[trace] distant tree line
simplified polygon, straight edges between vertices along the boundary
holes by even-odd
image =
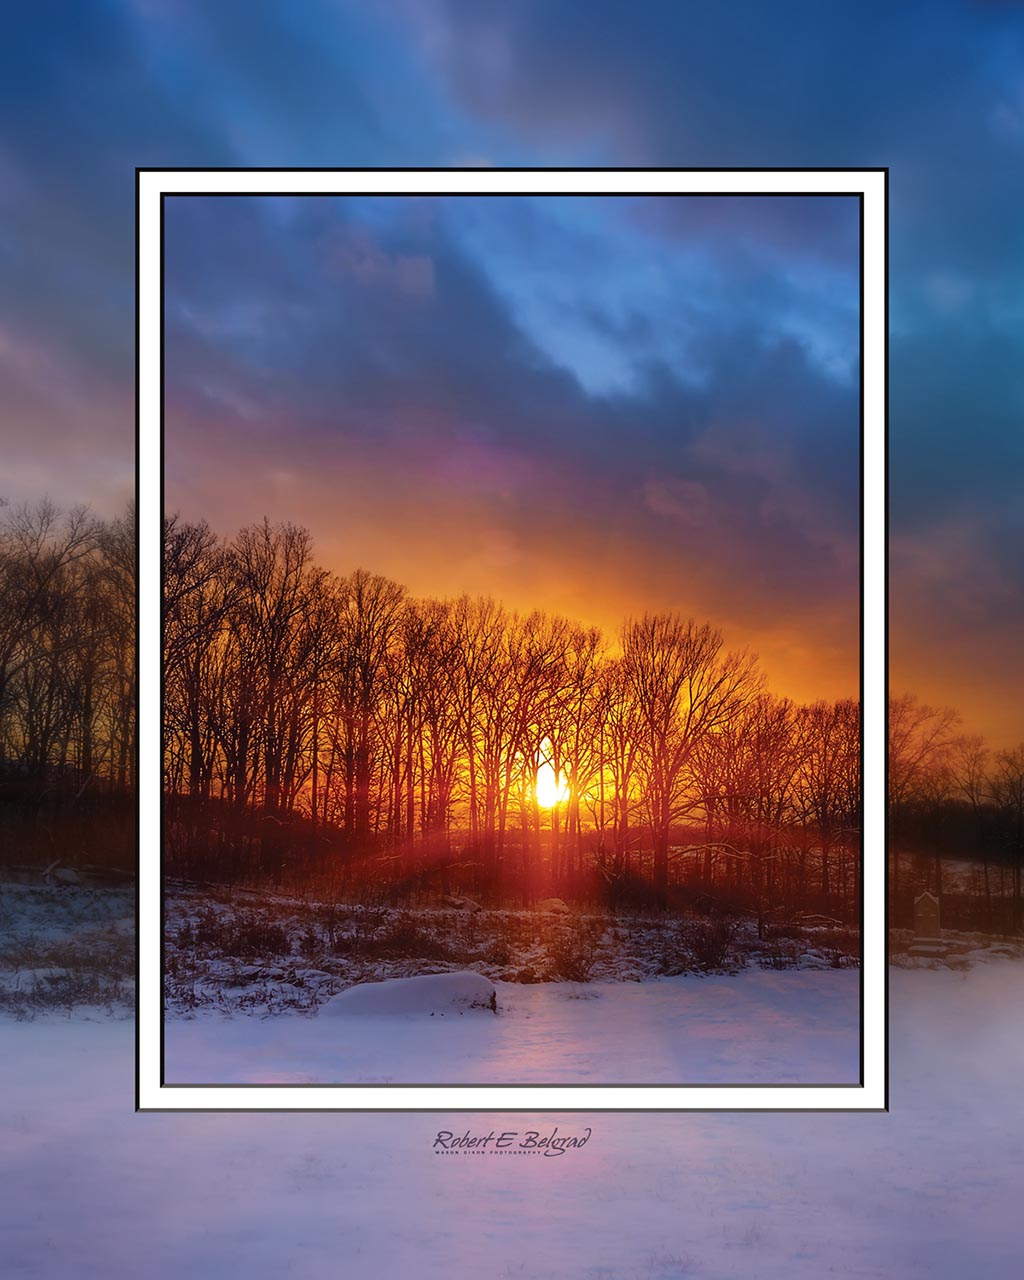
[[[894,922],[910,923],[913,897],[925,887],[939,896],[947,923],[989,928],[999,925],[1018,932],[1024,925],[1022,874],[1024,867],[1024,745],[992,750],[980,736],[962,734],[960,715],[951,708],[930,706],[909,693],[889,699],[889,803],[890,879]]]
[[[683,883],[756,901],[820,903],[838,912],[857,906],[860,819],[859,712],[852,700],[801,706],[771,694],[750,656],[727,652],[715,627],[667,614],[631,620],[610,645],[597,631],[556,616],[514,613],[493,600],[415,600],[396,583],[360,570],[344,578],[317,568],[306,530],[263,523],[223,542],[207,526],[171,518],[165,527],[165,779],[170,867],[213,876],[280,875],[299,851],[304,862],[398,878],[468,867],[463,883],[513,886],[524,892],[600,884],[612,900],[641,883],[659,894]],[[106,856],[130,866],[134,834],[135,748],[135,513],[106,521],[44,502],[15,509],[0,505],[0,824],[4,857]],[[963,731],[956,711],[894,696],[889,707],[889,867],[894,921],[909,923],[913,897],[924,887],[941,896],[946,922],[1024,927],[1024,744],[996,750]],[[117,814],[105,827],[89,825],[97,804]]]
[[[64,514],[47,502],[0,513],[0,778],[9,785],[19,782],[53,791],[115,788],[128,792],[135,786],[135,541],[133,512],[111,521],[100,521],[81,509]]]
[[[851,700],[802,706],[771,693],[750,654],[727,651],[715,626],[667,613],[628,620],[612,645],[597,630],[553,614],[514,612],[492,599],[414,599],[395,581],[361,570],[341,577],[316,565],[309,532],[292,525],[256,524],[224,542],[206,525],[170,517],[164,537],[164,732],[166,844],[172,871],[215,878],[280,877],[290,868],[357,868],[360,873],[421,882],[426,874],[501,896],[603,891],[611,901],[642,884],[660,901],[682,883],[745,896],[751,903],[811,902],[849,913],[859,902],[860,708]]]
[[[134,512],[103,522],[82,509],[64,513],[46,501],[13,509],[0,504],[0,860],[46,864],[57,859],[86,860],[130,867],[133,855],[135,765],[135,543]]]

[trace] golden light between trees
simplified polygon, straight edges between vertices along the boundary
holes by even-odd
[[[535,790],[537,803],[541,808],[548,809],[553,808],[567,799],[569,792],[568,782],[561,775],[556,773],[551,763],[546,762],[541,764],[538,770]]]

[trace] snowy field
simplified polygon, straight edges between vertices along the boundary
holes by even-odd
[[[747,969],[736,975],[683,976],[638,982],[548,983],[530,985],[496,982],[497,1015],[486,1008],[420,1010],[332,1017],[325,1005],[315,1017],[289,1013],[263,1018],[206,1011],[188,1020],[171,1016],[165,1020],[166,1070],[168,1083],[516,1084],[521,1083],[660,1084],[857,1083],[859,1066],[859,970],[772,970]]]
[[[424,1115],[133,1114],[133,1026],[129,1020],[52,1016],[1,1024],[2,1145],[0,1149],[0,1271],[5,1276],[97,1280],[125,1277],[275,1280],[357,1280],[375,1276],[419,1280],[736,1280],[820,1280],[831,1277],[901,1280],[1002,1280],[1020,1273],[1020,1189],[1024,1179],[1024,963],[996,959],[961,971],[925,968],[892,970],[892,1108],[890,1114]],[[559,1157],[435,1156],[432,1146],[438,1128],[462,1132],[472,1128],[594,1130],[586,1147]]]
[[[306,900],[236,889],[176,885],[167,894],[165,935],[166,1077],[171,1084],[344,1084],[855,1084],[859,1074],[859,976],[856,934],[824,919],[774,925],[759,936],[754,921],[576,913],[555,898],[528,909],[488,909],[459,897],[411,908]],[[374,1002],[434,975],[442,983],[462,971],[494,993],[496,1009],[403,1006],[403,1011],[357,1019],[324,1017],[326,1009],[351,1009],[350,993],[363,992]]]

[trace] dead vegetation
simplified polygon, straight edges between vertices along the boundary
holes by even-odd
[[[736,973],[749,964],[770,968],[826,968],[858,963],[856,935],[823,928],[782,927],[759,940],[755,922],[741,917],[667,918],[664,914],[623,916],[574,912],[555,900],[542,910],[490,910],[448,901],[412,909],[377,904],[309,901],[273,895],[259,898],[232,890],[177,886],[167,898],[167,971],[165,992],[169,1009],[185,1014],[202,1007],[308,1010],[355,982],[471,968],[496,981],[519,983],[552,982],[639,981],[680,974]]]
[[[0,893],[0,1013],[22,1020],[53,1013],[70,1015],[75,1010],[93,1010],[105,1016],[128,1015],[134,1006],[135,941],[130,913],[133,909],[131,896],[124,893],[102,893],[86,889],[42,887],[31,889],[18,885],[2,885]]]

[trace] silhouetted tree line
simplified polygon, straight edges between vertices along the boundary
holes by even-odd
[[[910,924],[913,898],[924,887],[939,896],[945,923],[964,928],[998,928],[1019,932],[1024,924],[1021,875],[1024,868],[1024,744],[994,751],[978,736],[961,734],[961,716],[949,707],[931,707],[908,693],[889,700],[889,808],[891,915],[893,923]]]
[[[45,827],[55,814],[65,813],[72,832],[74,817],[115,808],[128,815],[127,839],[120,842],[121,861],[130,861],[131,798],[135,782],[135,544],[133,511],[109,522],[96,519],[83,509],[62,513],[47,501],[32,507],[0,508],[0,824],[4,829],[3,852],[8,861],[24,853],[63,856],[64,828]],[[29,821],[41,830],[38,839],[25,834]]]
[[[164,546],[164,680],[165,838],[171,872],[220,879],[339,874],[529,898],[541,892],[601,893],[614,903],[642,890],[661,902],[683,884],[709,895],[733,894],[752,904],[815,903],[849,914],[858,903],[860,830],[859,707],[851,700],[800,706],[770,693],[750,654],[727,651],[715,627],[667,613],[629,620],[611,647],[597,630],[553,614],[513,612],[492,599],[414,599],[397,582],[360,570],[342,577],[316,565],[309,532],[292,525],[254,524],[225,543],[208,525],[167,519]]]
[[[224,543],[206,526],[173,519],[165,529],[165,758],[170,868],[222,878],[280,875],[292,863],[396,880],[470,884],[520,893],[601,889],[613,903],[645,888],[662,895],[681,884],[754,902],[823,903],[838,913],[855,908],[859,875],[859,714],[853,701],[798,706],[770,693],[750,656],[726,652],[714,627],[667,615],[631,620],[611,648],[597,631],[555,616],[515,614],[492,600],[415,601],[398,584],[360,570],[343,578],[316,567],[306,530],[256,525]],[[135,738],[135,513],[109,521],[43,504],[0,511],[0,819],[4,860],[95,857],[129,866],[134,840]],[[926,886],[941,896],[946,923],[1017,929],[1024,927],[1024,745],[996,750],[961,732],[959,715],[903,695],[889,700],[890,878],[894,922],[910,923],[913,896]]]

